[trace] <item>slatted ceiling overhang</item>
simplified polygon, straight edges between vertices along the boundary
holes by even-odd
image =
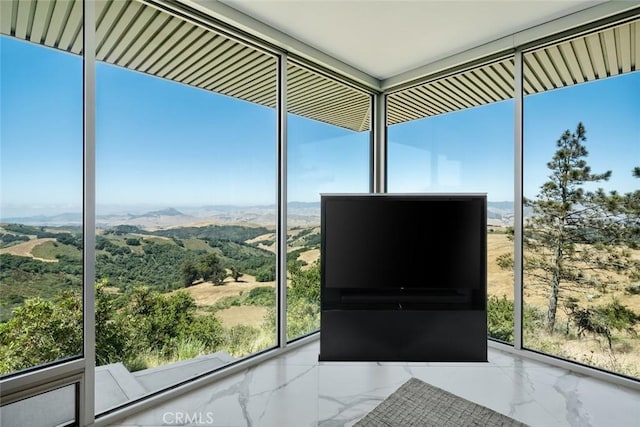
[[[570,86],[575,84],[604,78],[638,70],[638,62],[640,58],[640,20],[636,20],[554,45],[529,52],[524,55],[524,73],[529,84],[525,86],[525,94],[531,94],[552,89]]]
[[[513,72],[514,63],[512,58],[508,58],[501,61],[432,81],[397,92],[391,94],[388,98],[388,124],[390,125],[474,107],[512,98],[514,89],[513,83],[514,79]]]
[[[276,108],[276,57],[193,22],[188,21],[144,2],[135,0],[96,0],[96,60],[222,94],[272,108]],[[289,64],[289,70],[288,107],[290,113],[356,131],[368,130],[370,125],[370,95],[301,66]],[[0,0],[0,33],[76,54],[82,54],[82,5],[81,1],[65,0],[38,1],[34,0]]]
[[[109,63],[230,96],[258,79],[270,82],[266,95],[262,93],[260,104],[272,107],[276,105],[276,59],[252,48],[177,17],[168,14],[136,1],[100,2],[97,8],[97,59]],[[244,90],[241,99],[256,103],[255,92]],[[147,43],[139,43],[143,35]]]
[[[437,115],[446,112],[446,108],[438,95],[434,95],[433,93],[427,93],[425,88],[416,88],[417,90],[411,93],[404,93],[399,95],[400,99],[407,101],[410,103],[414,103],[418,104],[419,110],[422,114]]]
[[[82,3],[70,1],[37,1],[33,0],[11,1],[0,0],[0,33],[78,54],[82,53]]]
[[[161,10],[142,1],[100,1],[96,2],[97,29],[96,36],[98,60],[274,108],[276,104],[275,58],[250,46]],[[524,92],[531,94],[637,70],[637,63],[640,56],[640,21],[634,20],[524,54]],[[393,124],[509,99],[513,93],[513,59],[508,59],[429,82],[388,95],[388,123]],[[301,67],[294,73],[289,66],[288,112],[357,131],[370,129],[370,95]],[[82,53],[82,7],[80,2],[68,0],[37,1],[33,0],[7,1],[0,1],[0,32],[8,35],[76,54]],[[296,75],[301,73],[304,79],[297,80]]]
[[[437,108],[439,113],[443,113],[449,111],[451,105],[459,109],[468,108],[461,103],[459,103],[456,97],[449,94],[440,89],[437,84],[437,83],[428,87],[420,87],[416,88],[416,95],[420,94],[422,99],[429,102],[431,106]]]
[[[526,95],[533,94],[630,72],[637,71],[640,58],[640,19],[625,23],[528,52],[523,55],[523,88]],[[506,59],[499,62],[486,65],[432,81],[393,93],[388,96],[388,125],[395,124],[509,99],[513,97],[514,89],[514,59]]]
[[[370,96],[338,81],[326,77],[314,71],[289,62],[287,69],[287,104],[289,112],[327,123],[336,124],[342,127],[358,131],[369,130],[370,102]]]

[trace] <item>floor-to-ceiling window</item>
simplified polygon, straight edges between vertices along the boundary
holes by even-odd
[[[523,347],[631,377],[639,377],[640,327],[640,255],[638,235],[638,204],[640,181],[640,73],[635,72],[633,46],[639,42],[632,29],[638,22],[619,26],[529,52],[524,55],[524,162],[524,262],[523,303],[529,314],[523,318]]]
[[[2,193],[0,217],[0,301],[0,374],[4,375],[79,355],[82,351],[82,208],[83,192],[82,179],[83,130],[82,101],[82,57],[39,45],[19,38],[40,42],[44,38],[55,38],[59,34],[42,33],[43,29],[31,28],[27,37],[27,28],[19,26],[1,31],[14,37],[0,36],[1,97],[1,179]],[[59,6],[66,10],[82,13],[82,2],[68,2]],[[81,34],[65,34],[60,44],[72,45]]]
[[[0,54],[0,299],[0,377],[10,380],[18,375],[46,368],[55,370],[63,362],[81,358],[83,350],[83,111],[82,2],[70,1],[27,3],[6,1],[1,3]],[[3,406],[0,424],[42,426],[51,422],[62,424],[76,419],[76,388],[72,385],[51,385],[47,393]],[[66,19],[70,26],[51,25],[32,19],[47,14]],[[25,408],[38,408],[49,413],[48,421],[36,416],[37,411]],[[54,408],[49,403],[52,398],[59,402]]]
[[[100,413],[276,345],[276,162],[276,57],[211,30],[210,22],[197,25],[149,5],[164,2],[98,1],[96,7],[98,207],[96,249],[97,282],[95,303],[81,298],[83,268],[94,261],[83,259],[82,116],[82,1],[0,1],[1,132],[0,279],[0,374],[2,381],[82,361],[82,308],[96,304],[96,410]],[[575,44],[547,48],[525,54],[525,89],[528,95],[525,110],[525,198],[524,347],[636,378],[639,330],[638,247],[639,132],[637,54],[639,28],[637,24],[616,27]],[[389,192],[489,192],[489,329],[491,338],[513,341],[512,253],[513,181],[512,63],[508,60],[390,95],[389,142]],[[287,337],[292,340],[319,327],[319,193],[369,191],[370,94],[292,60],[287,67],[288,174],[287,197],[288,294]],[[3,425],[62,424],[76,417],[76,385],[50,385],[46,393],[2,406]],[[577,65],[561,65],[572,53],[578,57]],[[559,87],[600,79],[565,89]]]
[[[96,106],[96,252],[95,315],[96,339],[95,410],[99,414],[273,346],[276,342],[275,320],[276,236],[276,57],[139,1],[95,2]],[[291,231],[290,322],[290,339],[317,330],[319,323],[318,229],[319,219],[317,205],[306,210],[294,201],[317,203],[321,191],[369,191],[370,94],[306,68],[290,64],[289,131],[294,138],[289,151],[297,163],[289,172],[308,181],[292,186],[291,216],[310,220],[293,220],[301,229]],[[30,171],[40,179],[40,208],[48,198],[63,195],[57,181],[76,172],[70,180],[77,188],[76,211],[35,212],[29,219],[52,222],[1,231],[7,247],[37,239],[33,253],[23,248],[26,273],[45,274],[55,262],[79,268],[65,267],[60,276],[71,289],[82,276],[82,190],[82,70],[80,57],[34,45],[28,47],[79,62],[76,79],[79,146],[74,158],[65,163],[66,148],[60,143],[55,147],[60,153],[37,148],[52,164]],[[65,25],[66,19],[83,17],[71,2],[37,3],[51,8],[24,21],[35,29],[55,18],[61,29],[53,47],[77,53],[81,50],[81,25]],[[78,350],[58,358],[79,354],[82,344],[80,287],[57,304],[74,312],[48,317],[59,327],[69,328],[58,335],[68,339],[79,338]],[[33,117],[32,133],[38,130],[50,138],[61,129],[68,131],[65,121],[52,114],[58,128],[47,128],[49,118]],[[67,113],[64,95],[40,91],[40,104],[51,104],[60,117]],[[66,386],[43,400],[47,405],[65,395],[74,399],[77,392]],[[5,153],[7,126],[3,130],[3,173],[9,173],[10,156]],[[33,62],[32,68],[49,73],[46,84],[52,86],[51,65]],[[304,172],[309,168],[336,175],[318,179]],[[24,149],[16,164],[34,163]],[[341,112],[333,111],[336,99],[346,102]],[[57,8],[68,3],[74,7],[61,12]],[[15,306],[21,305],[18,296],[10,295]],[[12,180],[3,178],[3,192]],[[336,179],[341,186],[322,184]],[[34,92],[42,87],[29,80]],[[22,322],[33,334],[33,323]],[[53,76],[74,77],[65,71]],[[3,96],[3,106],[13,98]],[[340,169],[334,161],[343,157]],[[26,265],[38,261],[37,269]],[[25,184],[14,189],[24,192]]]
[[[514,213],[513,194],[514,154],[513,133],[513,59],[507,59],[502,61],[392,93],[388,101],[388,193],[486,193],[488,201],[487,224],[488,239],[487,244],[488,320],[489,334],[492,338],[512,343],[514,338],[513,323],[513,225]]]
[[[99,2],[96,12],[96,187],[96,409],[98,413],[204,374],[277,344],[274,326],[276,257],[274,240],[276,219],[276,58],[250,46],[140,2]]]
[[[370,95],[305,67],[289,62],[287,70],[287,257],[288,284],[287,289],[287,338],[290,340],[317,330],[320,324],[320,193],[365,193],[369,191],[370,175],[369,170],[370,148]]]

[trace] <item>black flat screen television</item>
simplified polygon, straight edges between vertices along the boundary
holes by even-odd
[[[321,265],[322,287],[331,293],[335,290],[370,291],[403,291],[414,292],[420,290],[445,291],[460,290],[464,292],[483,290],[486,282],[486,194],[426,194],[404,195],[382,194],[326,194],[321,196]]]

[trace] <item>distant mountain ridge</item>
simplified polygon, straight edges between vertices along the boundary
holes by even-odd
[[[131,215],[131,218],[154,218],[162,216],[188,216],[174,208],[169,208],[149,212],[139,215]]]
[[[233,205],[209,205],[197,207],[184,207],[178,208],[172,207],[140,213],[123,212],[119,213],[100,214],[96,216],[96,227],[101,228],[112,227],[116,225],[132,225],[144,228],[157,228],[210,224],[234,224],[264,226],[274,226],[276,219],[276,206],[272,204],[247,206]],[[45,215],[5,218],[0,219],[4,223],[16,223],[36,226],[76,226],[82,224],[82,213],[69,212],[49,216]],[[295,201],[287,203],[288,209],[287,216],[290,226],[308,226],[320,223],[320,202],[300,202]],[[491,225],[512,225],[514,217],[513,202],[507,201],[494,202],[490,201],[486,204],[488,221]],[[528,215],[527,209],[524,216]]]
[[[76,225],[81,224],[83,218],[81,213],[70,212],[64,213],[47,216],[48,215],[38,215],[23,217],[2,218],[1,222],[6,223],[18,223],[28,225],[52,225],[56,224],[69,225]]]

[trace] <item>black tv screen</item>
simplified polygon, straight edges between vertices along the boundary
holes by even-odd
[[[486,271],[486,198],[485,194],[445,195],[422,194],[418,195],[365,194],[359,195],[321,195],[321,226],[322,234],[321,259],[323,288],[358,289],[427,289],[442,290],[465,289],[482,289],[485,283]]]

